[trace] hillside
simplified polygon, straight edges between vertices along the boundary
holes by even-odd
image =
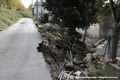
[[[8,9],[0,8],[0,30],[2,30],[16,22],[21,18],[24,17],[31,17],[31,13],[29,12],[21,11],[17,11]]]

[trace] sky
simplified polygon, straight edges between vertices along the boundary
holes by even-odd
[[[24,8],[28,8],[31,3],[32,5],[32,0],[21,0],[22,4],[26,7]],[[34,3],[36,0],[33,0]]]

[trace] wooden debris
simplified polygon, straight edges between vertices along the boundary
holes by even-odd
[[[92,46],[95,48],[96,47],[104,41],[105,41],[105,38],[100,39],[97,43],[96,43]]]

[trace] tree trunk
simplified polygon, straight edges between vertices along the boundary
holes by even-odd
[[[1,1],[0,3],[0,8],[1,6]]]
[[[113,32],[111,46],[111,47],[110,51],[111,49],[110,53],[111,51],[110,56],[111,59],[115,59],[117,56],[117,49],[118,45],[119,37],[117,34],[117,30],[116,32],[117,28],[116,23],[116,15],[113,3],[113,0],[110,0],[110,8],[112,16],[113,22]]]

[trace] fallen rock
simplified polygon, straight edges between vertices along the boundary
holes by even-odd
[[[55,71],[51,71],[51,77],[53,77],[57,78],[57,73]]]
[[[84,59],[87,63],[86,65],[89,70],[95,70],[96,68],[92,61],[92,54],[90,53],[88,53]]]
[[[74,69],[73,64],[69,63],[68,63],[66,64],[65,65],[65,69],[71,71]]]
[[[76,60],[72,62],[77,65],[83,64],[82,63],[82,61],[81,61]]]
[[[118,66],[120,66],[120,58],[117,58],[118,61],[117,62]]]
[[[57,70],[55,65],[53,63],[51,66],[50,64],[51,71],[53,71]]]
[[[50,65],[51,65],[52,60],[50,60],[52,59],[48,57],[48,59],[47,57],[45,61]]]
[[[80,67],[82,68],[86,68],[86,65],[85,64],[81,64]]]

